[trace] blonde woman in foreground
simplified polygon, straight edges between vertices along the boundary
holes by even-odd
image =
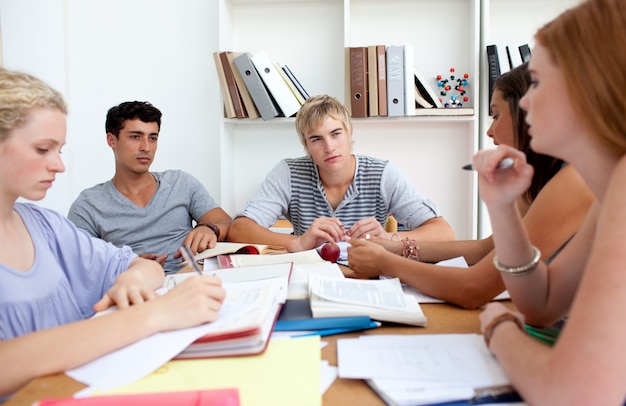
[[[33,378],[73,368],[155,333],[197,325],[215,320],[225,295],[218,278],[194,276],[161,297],[154,292],[164,281],[164,271],[157,262],[137,257],[129,247],[118,248],[79,230],[62,215],[29,203],[16,202],[19,197],[35,201],[43,199],[58,173],[65,171],[60,154],[66,139],[66,105],[59,93],[33,76],[0,68],[0,366],[0,402]],[[120,310],[101,317],[89,318],[97,311],[103,310],[115,304]]]

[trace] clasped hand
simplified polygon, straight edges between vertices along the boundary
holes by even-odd
[[[298,246],[293,249],[292,252],[312,249],[321,245],[327,242],[337,242],[346,240],[346,237],[357,238],[386,238],[387,234],[379,222],[373,217],[369,217],[355,222],[351,228],[347,230],[338,218],[330,217],[321,217],[315,219],[307,231],[298,238]]]

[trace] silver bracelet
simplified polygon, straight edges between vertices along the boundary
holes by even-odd
[[[526,274],[532,271],[536,268],[539,263],[541,258],[541,254],[540,250],[536,246],[532,246],[534,256],[530,262],[524,265],[515,267],[511,267],[505,266],[501,264],[496,256],[494,256],[493,261],[495,268],[501,272],[507,275],[512,276],[521,276]]]

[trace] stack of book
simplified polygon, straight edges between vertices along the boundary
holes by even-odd
[[[248,52],[215,51],[213,54],[224,104],[226,118],[246,118],[253,119],[261,117],[264,121],[276,117],[290,117],[295,115],[309,95],[288,66],[272,62],[266,53],[262,51],[254,55]]]
[[[400,116],[431,115],[473,115],[473,108],[459,108],[449,109],[445,107],[436,90],[436,80],[428,81],[414,66],[414,53],[412,44],[405,45],[373,45],[357,47],[350,47],[345,49],[345,93],[346,105],[349,109],[353,118],[359,118],[383,116],[395,117]]]

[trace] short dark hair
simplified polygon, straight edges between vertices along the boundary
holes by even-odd
[[[111,133],[117,137],[126,120],[138,119],[146,123],[156,122],[160,131],[161,119],[162,115],[161,111],[148,102],[131,101],[133,102],[124,102],[109,109],[106,119],[105,126],[106,133]]]

